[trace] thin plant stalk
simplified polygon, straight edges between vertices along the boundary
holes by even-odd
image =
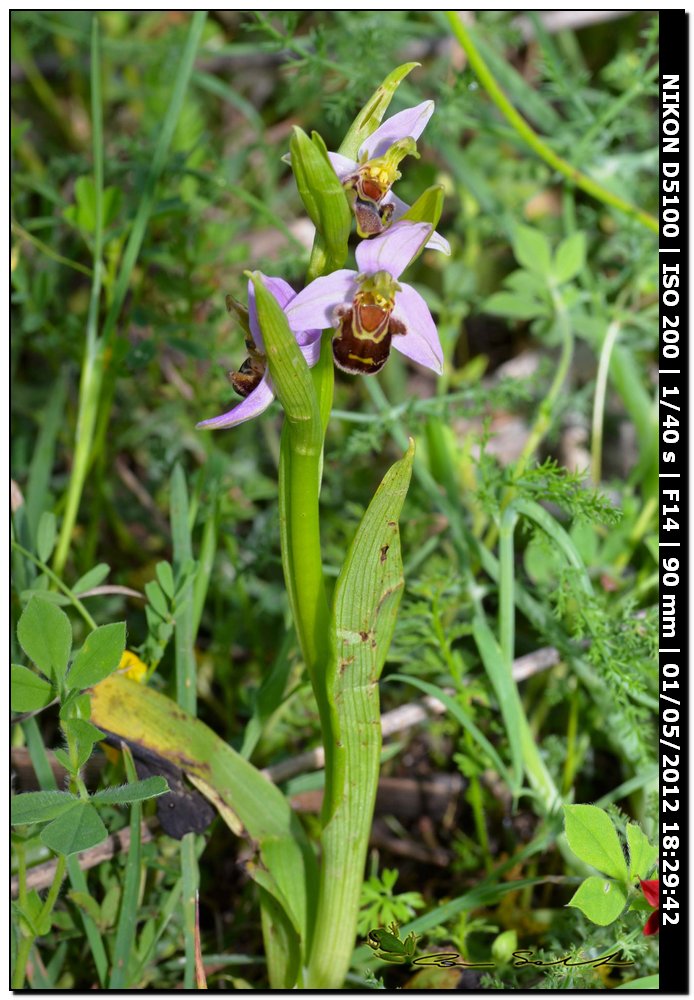
[[[514,532],[518,517],[514,507],[508,507],[502,515],[499,536],[499,621],[498,625],[499,641],[505,664],[512,666],[514,657],[515,645],[514,556]]]
[[[49,578],[54,585],[65,594],[91,630],[97,629],[96,623],[84,605],[67,585],[44,563],[28,550],[13,540],[12,543],[12,548],[28,559]]]
[[[206,11],[196,11],[193,15],[181,60],[174,81],[171,98],[157,142],[115,284],[109,309],[99,337],[97,333],[98,311],[102,278],[103,235],[100,231],[103,217],[103,135],[97,14],[94,18],[92,41],[92,124],[95,177],[97,229],[94,240],[94,266],[86,335],[85,355],[81,374],[73,464],[68,487],[65,510],[53,564],[56,574],[61,575],[69,552],[72,535],[91,458],[97,417],[99,413],[103,382],[110,353],[110,345],[130,285],[130,281],[141,247],[149,220],[155,205],[156,187],[165,163],[185,96],[206,17]]]
[[[524,448],[515,465],[513,474],[516,479],[525,471],[527,465],[550,428],[554,413],[555,407],[569,372],[574,350],[574,338],[569,314],[559,291],[555,288],[551,291],[561,339],[561,351],[556,371],[547,395],[540,406]]]
[[[615,320],[609,326],[601,348],[596,383],[592,419],[591,468],[591,479],[596,486],[600,483],[602,467],[602,453],[605,401],[608,377],[612,352],[620,332],[620,323]]]
[[[502,714],[510,720],[514,715],[518,730],[516,734],[508,733],[512,746],[515,738],[518,742],[524,771],[545,812],[550,813],[557,808],[561,800],[552,778],[543,762],[521,699],[517,684],[512,676],[515,647],[515,613],[514,532],[518,517],[515,508],[510,505],[503,513],[501,521],[499,551],[499,639],[507,690],[507,703],[501,705]],[[493,665],[483,656],[488,673]]]
[[[599,201],[616,209],[636,220],[654,233],[658,233],[658,220],[650,214],[628,202],[593,180],[554,152],[547,144],[528,124],[513,106],[496,81],[476,47],[471,34],[455,11],[446,12],[446,17],[457,40],[465,52],[472,68],[491,99],[517,133],[537,155],[571,182]]]
[[[64,855],[58,855],[54,877],[50,888],[36,922],[38,927],[52,914],[65,874],[68,858]],[[30,952],[36,938],[32,933],[24,935],[20,940],[17,951],[12,985],[12,989],[23,989]]]
[[[131,988],[133,984],[128,980],[128,968],[134,951],[138,910],[140,884],[142,875],[141,866],[141,832],[142,806],[141,802],[132,802],[130,808],[130,844],[126,861],[121,901],[113,953],[113,961],[108,989],[113,990]],[[124,742],[121,746],[128,781],[136,781],[137,777],[131,751]]]
[[[57,783],[48,759],[42,736],[35,718],[30,718],[23,721],[22,725],[33,768],[42,790],[57,790]],[[81,910],[80,915],[87,940],[91,949],[100,985],[105,988],[108,972],[108,961],[103,939],[98,928],[86,911]],[[78,857],[73,855],[67,859],[67,869],[72,888],[77,892],[88,894],[87,878],[79,863]]]
[[[98,15],[94,14],[92,24],[90,72],[92,131],[92,148],[94,179],[94,223],[92,280],[86,328],[85,354],[81,372],[74,456],[64,515],[54,558],[54,567],[57,574],[61,575],[66,561],[87,470],[96,420],[102,375],[103,352],[99,350],[97,327],[103,275],[103,190],[104,180],[103,157],[103,112],[101,86],[101,69]]]

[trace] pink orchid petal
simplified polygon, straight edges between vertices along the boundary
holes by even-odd
[[[296,295],[294,289],[282,278],[265,276],[261,271],[261,277],[265,286],[273,295],[283,309]],[[249,323],[252,335],[256,345],[260,351],[264,351],[264,345],[262,335],[258,321],[255,299],[255,290],[252,280],[249,279],[248,288]]]
[[[359,159],[371,159],[382,156],[395,142],[403,138],[410,137],[416,140],[422,133],[434,111],[434,101],[425,101],[415,107],[403,110],[388,119],[365,140],[359,150]]]
[[[436,326],[426,303],[420,294],[409,285],[403,284],[400,291],[396,294],[393,317],[403,323],[408,331],[405,335],[393,335],[391,345],[402,354],[440,375],[443,370],[443,353]]]
[[[383,200],[383,204],[393,204],[394,210],[392,219],[394,223],[401,219],[404,214],[409,210],[410,206],[399,198],[392,191],[387,194]],[[436,250],[444,253],[449,256],[451,252],[450,244],[439,232],[434,232],[425,246],[428,249]]]
[[[358,169],[359,164],[355,161],[338,153],[328,152],[329,159],[338,177],[341,181]]]
[[[244,399],[231,410],[219,416],[202,421],[195,426],[200,429],[220,429],[234,427],[263,413],[270,405],[274,398],[274,392],[269,378],[266,374],[255,389]]]
[[[329,275],[316,278],[293,299],[285,311],[290,327],[295,331],[324,329],[334,326],[334,311],[337,306],[351,303],[357,288],[355,271],[348,269],[340,269]]]
[[[391,274],[396,280],[422,248],[432,231],[430,224],[404,221],[390,227],[385,233],[373,239],[361,241],[356,250],[356,258],[360,273],[373,273],[384,270]]]
[[[297,342],[310,369],[318,362],[320,354],[322,330],[309,330],[299,332],[295,334]]]

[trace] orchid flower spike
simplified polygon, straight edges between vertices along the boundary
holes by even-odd
[[[237,372],[233,372],[230,377],[234,390],[245,399],[225,414],[199,422],[197,428],[219,429],[232,427],[258,416],[268,408],[275,397],[275,393],[267,367],[264,345],[257,314],[253,282],[249,280],[248,289],[249,318],[250,336],[245,340],[249,355]],[[321,328],[303,330],[295,334],[297,342],[309,367],[313,367],[319,359],[320,350]],[[297,294],[284,279],[262,275],[263,282],[285,312],[288,305]]]
[[[338,330],[332,345],[335,364],[344,371],[353,374],[376,374],[386,362],[392,345],[402,354],[441,375],[443,365],[443,353],[435,324],[426,302],[414,288],[397,280],[431,237],[431,224],[403,221],[394,225],[380,238],[360,242],[356,250],[356,259],[359,271],[340,269],[329,275],[317,278],[294,298],[284,310],[293,332],[333,326]]]
[[[401,176],[397,166],[407,155],[418,156],[416,141],[422,133],[434,110],[434,101],[426,101],[415,107],[403,110],[388,119],[363,142],[358,152],[358,162],[333,151],[328,154],[334,169],[349,194],[356,220],[359,237],[366,238],[381,233],[405,214],[410,207],[391,192],[391,187]],[[450,254],[449,242],[435,231],[427,242],[427,247]]]

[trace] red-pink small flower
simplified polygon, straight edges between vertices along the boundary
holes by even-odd
[[[647,936],[653,935],[659,932],[660,927],[659,904],[659,879],[647,880],[643,880],[639,879],[641,888],[647,903],[655,909],[650,915],[647,920],[642,933]]]

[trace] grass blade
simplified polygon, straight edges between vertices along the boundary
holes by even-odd
[[[65,563],[91,456],[105,367],[106,351],[114,334],[155,202],[156,188],[165,163],[184,101],[206,17],[206,11],[196,11],[193,16],[181,60],[176,73],[170,102],[166,112],[114,287],[110,307],[105,319],[100,339],[91,335],[91,327],[88,321],[85,362],[83,366],[75,441],[74,461],[60,536],[54,562],[55,571],[60,575]],[[103,144],[96,150],[97,139],[102,138],[100,75],[98,53],[98,24],[94,30],[97,41],[92,43],[92,107],[97,199],[102,197],[103,178],[99,184],[96,172]],[[100,292],[100,278],[101,252],[97,257],[95,240],[95,268],[91,301],[95,302]]]
[[[134,951],[138,906],[139,889],[141,878],[141,830],[142,802],[135,802],[131,805],[130,824],[131,840],[126,862],[122,896],[113,955],[113,964],[108,989],[112,990],[132,988],[133,984],[128,981],[128,966],[130,958]],[[131,753],[128,747],[123,745],[123,752],[127,781],[138,781]]]
[[[181,603],[176,607],[175,654],[176,696],[179,705],[192,714],[196,714],[197,694],[197,686],[193,628],[193,588],[189,585]],[[170,511],[174,561],[174,567],[178,574],[186,564],[192,560],[192,545],[190,533],[188,493],[183,468],[177,463],[171,476],[171,490]]]
[[[180,846],[183,900],[183,921],[185,956],[183,990],[192,990],[196,979],[198,944],[197,931],[197,898],[199,886],[199,872],[196,851],[196,838],[194,833],[188,833],[182,838]]]

